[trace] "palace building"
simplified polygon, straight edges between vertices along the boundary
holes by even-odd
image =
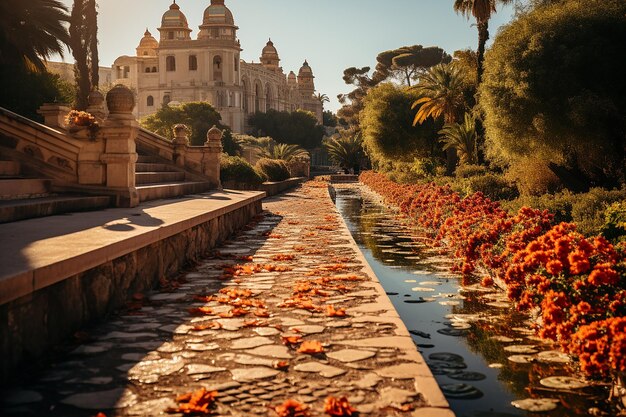
[[[221,113],[223,123],[231,127],[234,132],[246,132],[248,116],[258,111],[264,112],[270,109],[290,112],[301,109],[314,113],[322,124],[322,103],[314,95],[315,89],[312,69],[305,60],[297,75],[292,71],[285,75],[280,65],[279,53],[270,39],[261,52],[260,63],[247,63],[240,58],[241,46],[233,16],[222,0],[213,0],[204,12],[203,21],[196,36],[192,38],[192,30],[178,4],[174,1],[162,17],[158,41],[147,29],[136,50],[136,56],[122,56],[116,59],[113,65],[113,83],[125,84],[136,92],[137,105],[134,111],[137,117],[143,117],[154,113],[164,104],[204,101],[209,103]]]

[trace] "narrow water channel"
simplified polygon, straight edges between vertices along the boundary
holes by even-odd
[[[528,317],[515,311],[501,292],[486,291],[477,284],[461,283],[461,278],[449,272],[454,261],[432,245],[428,237],[405,224],[393,211],[380,203],[372,193],[357,185],[334,187],[336,205],[345,220],[354,238],[378,277],[431,369],[457,417],[548,416],[552,417],[589,416],[588,410],[594,407],[605,408],[605,391],[590,387],[579,389],[550,387],[540,383],[542,379],[555,376],[569,376],[573,372],[565,357],[535,337]],[[548,398],[546,407],[555,409],[538,413],[520,410],[510,402],[531,398]]]

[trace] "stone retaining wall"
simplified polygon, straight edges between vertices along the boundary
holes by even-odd
[[[0,353],[2,360],[0,371],[0,384],[5,384],[21,364],[30,364],[46,355],[54,347],[65,341],[75,332],[85,326],[101,320],[125,304],[134,293],[140,293],[154,288],[161,278],[175,276],[187,264],[199,258],[246,224],[262,210],[260,199],[240,208],[216,217],[204,223],[115,259],[79,274],[70,277],[58,283],[0,306]]]
[[[262,184],[258,187],[260,191],[265,191],[268,197],[273,196],[279,194],[300,184],[307,179],[303,177],[297,177],[295,178],[291,178],[283,181],[277,182],[266,182]]]

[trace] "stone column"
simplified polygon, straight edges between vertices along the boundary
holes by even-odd
[[[71,109],[63,104],[51,103],[44,103],[36,112],[44,117],[44,124],[49,127],[59,129],[57,128],[65,129],[65,118]]]
[[[135,141],[139,130],[139,126],[132,113],[135,103],[133,91],[122,85],[117,85],[106,95],[106,102],[110,113],[104,122],[103,135],[105,142],[105,152],[100,159],[106,166],[106,186],[117,193],[117,207],[136,207],[139,203],[139,196],[135,184],[135,177],[136,163],[138,158]]]
[[[188,128],[185,124],[178,124],[173,127],[174,135],[174,139],[171,141],[174,147],[173,158],[174,163],[178,166],[184,168],[186,163],[186,158],[187,148],[189,147]]]
[[[202,164],[202,173],[206,176],[210,178],[210,181],[213,187],[217,189],[221,189],[220,172],[220,157],[222,150],[222,145],[221,141],[222,137],[222,131],[215,126],[213,126],[207,133],[207,140],[204,145],[204,152]]]

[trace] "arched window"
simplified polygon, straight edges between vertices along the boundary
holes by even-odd
[[[198,64],[196,55],[190,55],[189,58],[189,70],[192,71],[196,71],[198,67]]]
[[[176,69],[176,61],[174,56],[167,56],[166,59],[166,71],[175,71]]]
[[[270,85],[268,84],[266,87],[266,111],[272,108],[273,102],[272,97],[272,93]]]
[[[239,71],[239,56],[235,56],[234,59],[234,71]]]
[[[220,56],[215,56],[213,60],[213,77],[214,81],[222,81],[222,69],[221,64],[222,66],[222,60]]]
[[[257,112],[261,111],[261,98],[262,94],[261,87],[258,82],[257,84],[256,82],[255,89],[255,102],[254,111]]]
[[[154,100],[153,95],[152,97],[151,95],[147,97],[147,106],[150,107],[154,106]]]
[[[168,34],[168,38],[169,40],[173,40],[174,38],[174,33],[173,31],[169,31]]]
[[[145,50],[143,53],[144,56],[147,56],[148,54],[147,50],[146,52]]]
[[[145,70],[146,73],[150,73],[151,71],[150,67],[146,67]]]
[[[153,66],[155,67],[152,67],[152,72],[155,73],[157,72],[157,67]]]
[[[163,104],[166,105],[171,101],[170,95],[169,94],[165,94],[163,97]]]
[[[243,90],[242,107],[245,113],[247,114],[249,110],[248,105],[248,87],[249,89],[248,83],[246,79],[244,79],[243,82]]]

